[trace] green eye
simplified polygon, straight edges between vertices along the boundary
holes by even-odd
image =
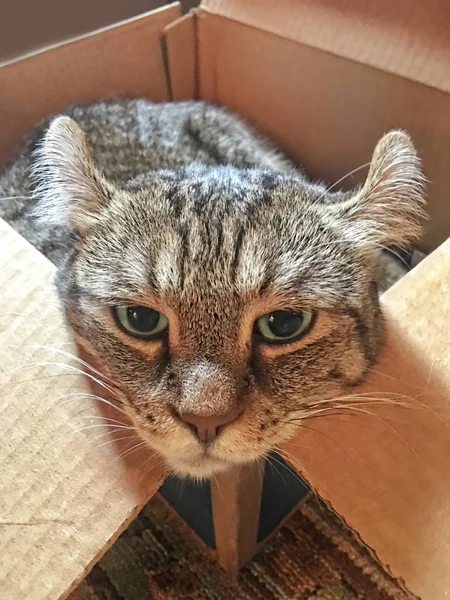
[[[124,331],[134,337],[144,339],[150,339],[159,337],[168,329],[168,320],[166,316],[148,307],[135,305],[137,306],[114,307],[112,311],[117,323]]]
[[[306,334],[311,328],[313,324],[315,314],[313,310],[305,309],[297,312],[288,310],[280,310],[269,313],[262,316],[256,321],[255,326],[258,332],[264,339],[264,341],[271,343],[286,343],[291,342]]]

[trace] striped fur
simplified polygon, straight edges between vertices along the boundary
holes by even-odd
[[[71,324],[80,338],[99,358],[106,373],[120,388],[135,425],[144,440],[163,455],[175,473],[202,478],[235,463],[256,459],[293,434],[300,419],[310,416],[314,402],[342,395],[363,379],[380,346],[383,329],[377,294],[378,271],[377,258],[382,246],[410,244],[420,236],[423,213],[423,184],[419,159],[406,133],[392,131],[378,143],[365,186],[352,193],[329,193],[323,184],[309,182],[301,172],[230,113],[203,103],[155,105],[145,101],[129,101],[75,109],[52,122],[37,155],[34,169],[41,220],[65,232],[57,285]],[[310,333],[292,344],[269,346],[252,335],[256,318],[273,310],[313,308],[318,316]],[[170,321],[167,339],[146,342],[132,338],[118,329],[107,307],[124,304],[145,304],[165,314]],[[215,442],[205,447],[174,414],[191,411],[207,416],[239,408],[244,411],[236,422],[224,429]]]

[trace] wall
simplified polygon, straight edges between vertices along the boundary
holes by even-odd
[[[0,0],[0,63],[28,52],[74,36],[80,35],[167,4],[165,0]],[[197,4],[197,0],[180,0],[185,11]]]

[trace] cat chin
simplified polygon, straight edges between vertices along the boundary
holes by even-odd
[[[174,475],[185,478],[193,479],[197,481],[201,481],[209,479],[216,474],[230,469],[235,464],[229,461],[206,457],[197,458],[190,461],[171,456],[170,458],[166,456],[166,460],[170,469]]]

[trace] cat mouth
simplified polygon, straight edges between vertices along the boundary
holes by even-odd
[[[233,444],[234,450],[230,448],[228,443],[223,444],[224,440],[221,433],[209,441],[200,441],[198,437],[191,434],[187,436],[185,430],[182,436],[157,436],[139,428],[140,435],[145,442],[163,458],[167,466],[168,471],[177,476],[192,478],[198,480],[209,479],[217,473],[226,471],[240,464],[247,463],[253,459],[259,458],[259,454],[264,455],[263,449],[260,454],[253,449],[250,453],[239,450]]]

